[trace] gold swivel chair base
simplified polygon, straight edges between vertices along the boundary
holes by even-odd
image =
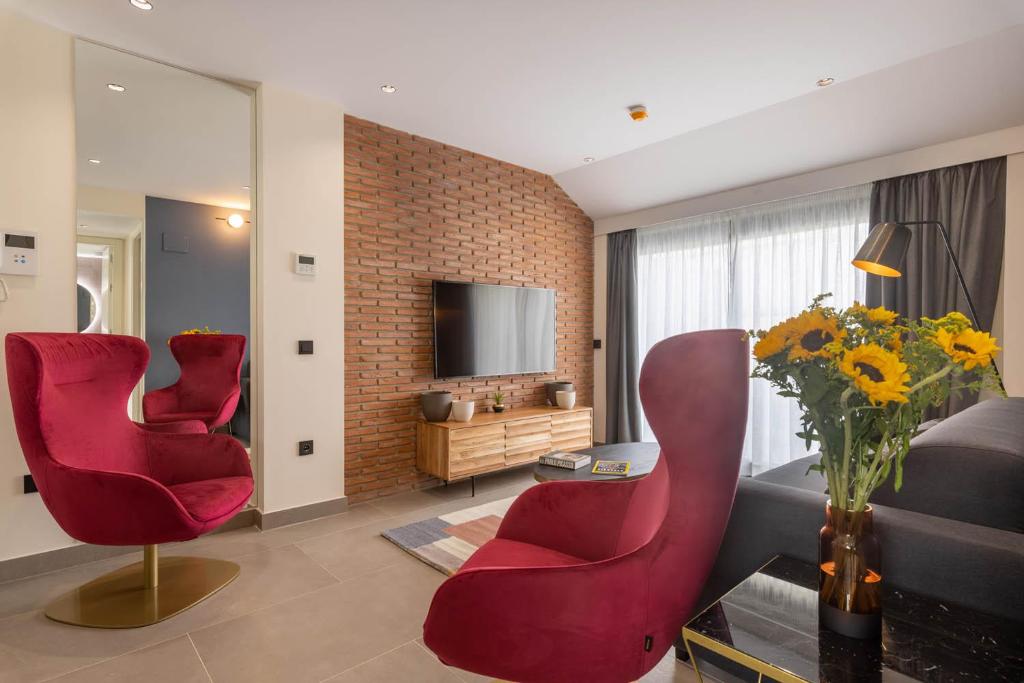
[[[193,557],[173,557],[158,559],[157,545],[145,546],[144,561],[115,570],[61,596],[45,609],[47,618],[67,624],[98,628],[133,628],[154,624],[173,616],[197,604],[218,591],[236,578],[241,570],[237,564],[222,560]]]

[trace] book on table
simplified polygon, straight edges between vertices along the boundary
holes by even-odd
[[[588,465],[591,461],[590,455],[579,453],[572,453],[556,450],[539,457],[540,464],[573,470],[579,469]]]
[[[630,461],[608,460],[597,460],[592,469],[593,474],[616,476],[627,476],[630,470]]]

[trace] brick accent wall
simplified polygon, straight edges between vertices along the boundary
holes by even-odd
[[[415,422],[420,417],[419,392],[446,388],[457,398],[476,399],[478,411],[493,391],[501,390],[511,406],[544,404],[543,382],[557,379],[575,382],[581,405],[593,405],[593,224],[550,176],[357,118],[345,116],[345,403],[346,493],[353,502],[429,485],[435,481],[415,468]],[[431,280],[445,280],[556,289],[557,366],[556,373],[491,377],[444,382],[433,379]]]

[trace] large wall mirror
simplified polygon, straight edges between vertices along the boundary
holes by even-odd
[[[249,89],[78,39],[75,48],[76,121],[78,189],[77,222],[77,331],[134,335],[145,340],[151,352],[151,362],[127,409],[138,422],[157,413],[143,406],[143,395],[175,384],[188,375],[195,342],[170,343],[178,335],[216,333],[220,339],[204,338],[207,343],[230,342],[229,335],[242,335],[246,341],[240,372],[238,404],[224,422],[209,427],[235,436],[248,448],[253,430],[250,406],[251,291],[254,232],[254,92]],[[180,397],[177,405],[161,402],[162,414],[149,421],[161,421],[175,411],[183,420],[219,404],[225,388],[215,381],[209,395]],[[230,364],[232,351],[224,351],[224,362]]]

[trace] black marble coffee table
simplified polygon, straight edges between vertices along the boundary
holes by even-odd
[[[571,470],[538,463],[534,466],[534,477],[538,482],[553,481],[622,481],[640,478],[649,474],[656,464],[661,450],[657,443],[637,442],[633,443],[608,444],[575,451],[591,455],[591,464],[576,470]],[[627,476],[603,475],[592,474],[592,466],[598,460],[622,460],[630,462],[630,470]]]
[[[883,631],[880,641],[858,641],[818,628],[817,567],[779,556],[684,626],[683,637],[699,675],[701,665],[714,664],[716,679],[725,671],[742,681],[881,683],[918,681],[942,683],[964,681],[992,683],[1024,681],[1024,624],[890,588],[883,594]]]

